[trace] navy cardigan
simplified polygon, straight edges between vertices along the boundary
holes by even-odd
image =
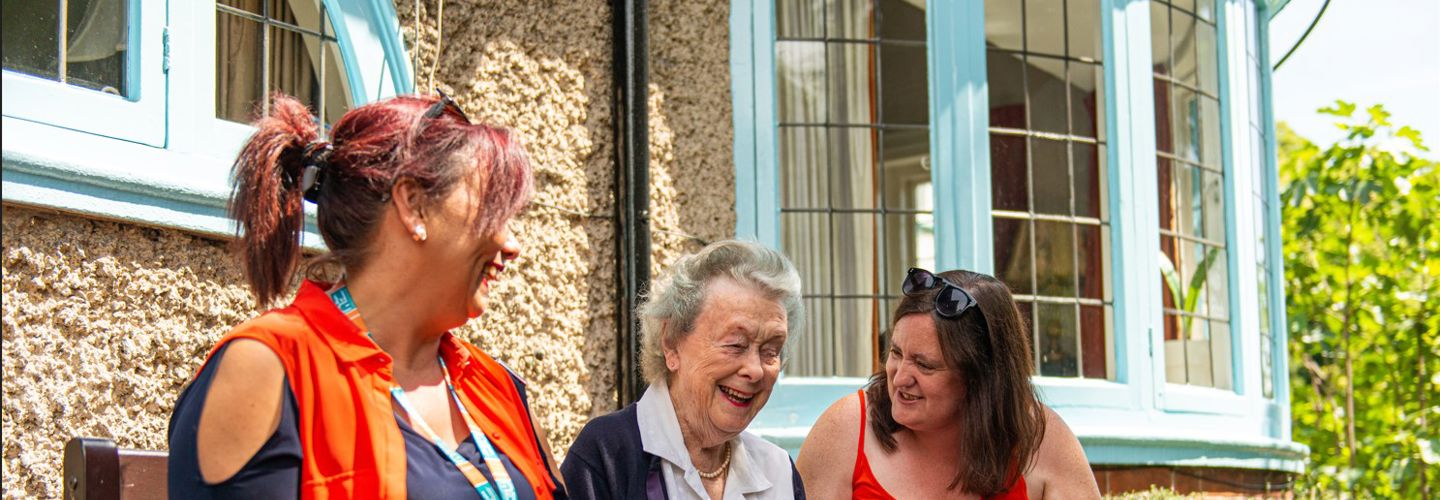
[[[569,498],[576,500],[607,500],[668,498],[660,470],[661,458],[644,451],[638,422],[636,405],[632,404],[619,411],[593,419],[582,430],[569,450],[561,468]],[[791,466],[794,499],[805,500],[804,487],[792,460]]]

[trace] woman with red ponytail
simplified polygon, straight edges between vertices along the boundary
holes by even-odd
[[[448,331],[485,312],[491,284],[521,249],[506,225],[529,201],[534,184],[527,157],[509,130],[471,122],[456,103],[443,95],[400,97],[356,108],[336,122],[327,141],[309,110],[293,98],[279,94],[235,162],[230,212],[238,224],[237,249],[245,277],[262,308],[289,294],[299,269],[305,202],[316,204],[318,230],[328,249],[309,269],[338,266],[343,272],[334,283],[302,280],[292,302],[235,327],[217,344],[178,401],[170,423],[169,491],[172,498],[427,498],[539,499],[564,497],[543,432],[529,408],[524,380],[487,354]]]

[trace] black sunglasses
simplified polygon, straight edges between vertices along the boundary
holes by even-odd
[[[429,125],[434,120],[438,118],[448,110],[455,113],[467,124],[472,124],[469,118],[454,100],[437,87],[433,90],[439,95],[440,99],[431,106],[422,116],[425,121],[421,122],[417,125],[417,132],[423,132]],[[381,202],[388,202],[390,199],[390,191],[387,189],[381,197]]]
[[[435,119],[442,115],[446,110],[451,110],[458,114],[459,117],[463,119],[466,124],[472,123],[468,117],[455,101],[438,88],[433,89],[441,98],[427,110],[423,116],[427,119]]]
[[[975,298],[959,286],[927,270],[916,268],[910,268],[902,285],[902,292],[909,296],[917,295],[934,289],[941,288],[935,297],[935,309],[937,314],[943,318],[950,319],[957,318],[966,311],[978,304]]]

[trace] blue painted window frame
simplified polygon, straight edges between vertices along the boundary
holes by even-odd
[[[779,182],[768,182],[778,178],[776,142],[778,122],[775,106],[776,95],[774,6],[772,0],[733,0],[731,4],[730,28],[731,50],[730,65],[735,110],[754,109],[753,113],[732,112],[734,124],[734,154],[736,166],[736,237],[755,240],[773,248],[780,248],[779,207]]]
[[[990,184],[988,114],[982,2],[931,2],[927,14],[927,54],[930,67],[932,181],[936,191],[936,228],[949,228],[949,237],[937,234],[937,268],[965,268],[993,274],[992,228],[990,190],[973,188]],[[737,237],[755,239],[774,248],[780,248],[778,175],[776,145],[773,0],[737,0],[731,4],[731,70],[734,83]],[[1131,363],[1118,361],[1136,350],[1117,329],[1115,345],[1117,362],[1116,381],[1035,376],[1036,387],[1052,406],[1137,409],[1139,391],[1127,383]],[[1114,174],[1119,159],[1112,153],[1107,161],[1110,192],[1117,192],[1120,176]],[[1107,93],[1114,96],[1115,64],[1105,65]],[[841,386],[857,387],[864,379],[841,377],[828,379]],[[1116,318],[1123,317],[1123,289],[1116,287]],[[1128,254],[1118,249],[1112,253],[1112,268],[1117,268]],[[791,379],[787,381],[815,387],[816,378]],[[1115,116],[1116,100],[1107,98],[1107,116]],[[1108,58],[1115,48],[1108,35],[1104,43]],[[1120,197],[1111,196],[1111,212],[1117,212]],[[1108,134],[1116,137],[1116,120],[1110,120]],[[1109,16],[1102,16],[1106,34],[1111,29]],[[754,114],[739,111],[754,108]]]
[[[345,83],[350,92],[349,107],[356,107],[385,97],[413,92],[409,61],[400,42],[398,21],[391,3],[378,0],[359,2],[336,0],[321,0],[329,14],[345,72]],[[176,133],[176,146],[181,149],[209,154],[228,161],[234,157],[254,129],[248,125],[215,117],[215,62],[212,49],[193,54],[193,70],[177,76],[177,82],[192,92],[175,103],[177,108],[197,110],[174,118],[178,121],[191,120],[191,125]],[[193,33],[197,47],[212,48],[216,33],[216,22],[213,3],[197,2],[189,8],[174,10],[178,23],[195,27]],[[361,64],[362,62],[381,61],[385,64]]]
[[[1257,22],[1254,34],[1246,31],[1244,9],[1253,7],[1256,20],[1269,20],[1269,3],[1264,0],[1217,0],[1216,5],[1217,49],[1221,54],[1220,72],[1221,130],[1223,158],[1226,229],[1227,264],[1231,318],[1231,364],[1233,389],[1227,390],[1167,383],[1159,384],[1156,393],[1158,407],[1173,412],[1235,416],[1262,415],[1277,429],[1283,427],[1286,431],[1275,435],[1289,436],[1288,407],[1280,408],[1275,402],[1288,397],[1288,390],[1282,390],[1287,365],[1284,359],[1283,267],[1280,252],[1278,181],[1273,139],[1274,129],[1270,97],[1270,72],[1267,50],[1268,22]],[[1260,386],[1259,315],[1255,294],[1257,282],[1251,274],[1242,272],[1257,251],[1265,251],[1271,266],[1269,297],[1271,306],[1272,356],[1277,391],[1274,399],[1265,398]],[[1249,227],[1255,210],[1264,210],[1250,202],[1250,173],[1236,170],[1241,164],[1249,168],[1262,168],[1262,189],[1272,208],[1261,216],[1266,222],[1263,228]],[[1260,89],[1250,89],[1244,69],[1248,37],[1259,38],[1262,70]],[[1252,144],[1248,137],[1246,114],[1251,99],[1260,99],[1267,133],[1265,144]],[[1258,249],[1252,240],[1240,237],[1242,229],[1265,231],[1266,248]],[[1250,148],[1262,147],[1263,165],[1249,165]],[[1156,381],[1164,381],[1164,359],[1158,356],[1154,363]],[[1163,342],[1157,330],[1153,342]],[[1276,420],[1286,420],[1278,426]]]
[[[1256,16],[1256,26],[1259,49],[1258,53],[1261,72],[1260,87],[1265,142],[1262,157],[1265,164],[1262,175],[1263,191],[1271,210],[1264,214],[1267,259],[1270,263],[1269,289],[1271,330],[1274,395],[1267,403],[1265,411],[1273,417],[1272,428],[1273,434],[1289,438],[1292,430],[1289,384],[1287,319],[1281,217],[1282,207],[1279,192],[1277,133],[1275,123],[1272,82],[1272,65],[1269,52],[1269,21],[1289,0],[1267,0]]]
[[[1166,362],[1163,349],[1157,350],[1154,367],[1157,371],[1156,380],[1161,381],[1156,396],[1160,406],[1167,410],[1180,412],[1225,415],[1242,415],[1248,412],[1244,396],[1249,392],[1247,385],[1247,358],[1256,355],[1248,346],[1257,346],[1259,342],[1250,342],[1251,334],[1259,335],[1245,327],[1250,324],[1247,313],[1254,314],[1253,304],[1242,304],[1241,299],[1240,255],[1245,253],[1244,247],[1254,247],[1248,240],[1242,245],[1237,236],[1237,178],[1235,157],[1237,153],[1234,140],[1236,99],[1232,97],[1232,68],[1238,61],[1244,62],[1244,53],[1237,59],[1231,51],[1236,47],[1243,48],[1245,34],[1240,32],[1241,44],[1235,44],[1231,39],[1237,32],[1231,28],[1237,2],[1242,5],[1247,0],[1217,0],[1215,7],[1217,49],[1219,53],[1218,70],[1219,75],[1220,126],[1223,178],[1226,260],[1230,339],[1232,389],[1220,389],[1164,382]],[[1163,334],[1157,327],[1155,343],[1163,345]],[[1158,250],[1160,239],[1158,233],[1152,240]],[[1158,314],[1162,307],[1157,303],[1154,309]],[[1244,101],[1237,104],[1249,105]]]
[[[131,27],[127,34],[126,67],[125,76],[128,96],[118,96],[4,69],[0,78],[3,94],[3,115],[7,117],[102,135],[153,146],[164,146],[165,122],[164,30],[166,11],[164,3],[130,0],[126,13]]]
[[[1166,384],[1161,339],[1160,284],[1153,274],[1120,269],[1159,269],[1154,125],[1149,0],[1101,0],[1108,136],[1111,140],[1107,179],[1110,195],[1116,379],[1033,377],[1042,399],[1061,414],[1081,438],[1093,463],[1142,463],[1302,470],[1306,448],[1290,441],[1283,307],[1272,312],[1277,397],[1267,401],[1260,393],[1258,375],[1258,329],[1248,326],[1257,316],[1253,299],[1241,310],[1241,282],[1238,252],[1228,252],[1226,264],[1231,283],[1233,391]],[[983,2],[929,2],[927,15],[930,74],[932,171],[936,203],[937,239],[937,266],[993,272],[989,189],[974,189],[990,183]],[[732,0],[731,73],[734,104],[737,235],[780,248],[773,0]],[[1222,110],[1221,128],[1226,176],[1227,247],[1269,252],[1271,259],[1271,304],[1283,304],[1273,132],[1269,67],[1264,68],[1259,96],[1265,112],[1265,191],[1273,208],[1266,216],[1267,248],[1255,250],[1253,242],[1235,241],[1236,195],[1232,120],[1237,109],[1228,84],[1236,58],[1227,51],[1236,46],[1229,28],[1242,8],[1254,7],[1265,20],[1274,0],[1217,0]],[[866,380],[859,378],[783,377],[771,401],[750,428],[795,453],[817,416],[836,399],[852,393]],[[1263,21],[1254,33],[1238,33],[1239,37],[1256,36],[1268,47]]]
[[[130,24],[131,37],[142,41],[137,73],[145,116],[141,110],[57,105],[51,116],[12,116],[12,98],[64,103],[75,92],[99,94],[54,83],[24,87],[12,94],[12,81],[37,80],[5,71],[3,201],[222,237],[234,236],[235,227],[225,214],[231,163],[252,127],[225,122],[214,117],[214,46],[215,2],[186,0],[136,1],[139,24]],[[410,66],[400,35],[398,18],[390,0],[322,0],[332,16],[353,107],[385,97],[413,92]],[[313,229],[313,206],[309,207],[312,223],[302,240],[311,249],[324,245]],[[150,132],[150,119],[156,120],[158,136],[146,135],[143,141],[135,141],[134,131]]]

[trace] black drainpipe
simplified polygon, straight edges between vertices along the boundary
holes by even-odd
[[[614,0],[612,6],[614,33],[614,113],[616,154],[614,196],[617,203],[616,220],[617,316],[616,348],[617,356],[615,379],[618,407],[623,407],[639,399],[644,389],[640,366],[640,324],[635,310],[649,285],[651,244],[649,223],[648,134],[646,0]]]

